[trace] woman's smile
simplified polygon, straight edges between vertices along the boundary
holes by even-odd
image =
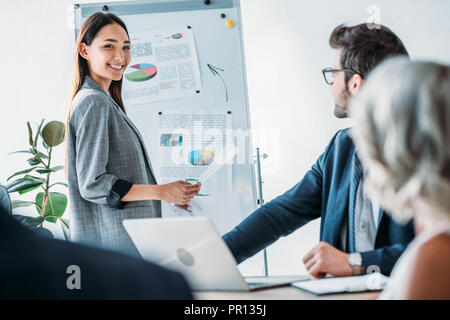
[[[116,72],[122,73],[124,69],[124,65],[122,64],[111,64],[107,63],[107,66],[114,70]]]

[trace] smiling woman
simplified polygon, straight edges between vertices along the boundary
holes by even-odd
[[[77,51],[75,57],[69,100],[69,108],[68,117],[69,119],[73,99],[80,89],[86,76],[89,76],[101,85],[105,92],[108,92],[113,99],[125,113],[125,110],[121,97],[122,79],[122,74],[130,60],[130,43],[127,29],[123,21],[113,14],[96,13],[87,19],[79,33],[76,43]],[[115,69],[107,66],[112,63],[114,67],[121,66],[123,68]],[[116,57],[117,51],[124,52]],[[117,63],[116,58],[121,62]],[[118,50],[117,47],[122,48]]]
[[[165,200],[189,209],[187,204],[200,190],[200,183],[193,185],[187,182],[179,181],[163,185],[157,185],[142,136],[126,114],[121,95],[123,73],[131,61],[129,36],[125,24],[114,14],[96,13],[87,19],[81,28],[76,43],[76,50],[67,120],[67,150],[66,163],[72,218],[70,222],[71,240],[114,249],[131,254],[139,255],[135,247],[122,225],[122,219],[161,217],[161,200]]]
[[[96,37],[89,46],[85,43],[80,43],[80,55],[88,62],[89,68],[93,70],[91,77],[99,84],[106,92],[110,86],[112,80],[117,81],[121,81],[123,72],[130,62],[130,42],[126,30],[120,25],[115,23],[115,24],[106,25],[99,31]],[[107,38],[112,35],[115,38]]]

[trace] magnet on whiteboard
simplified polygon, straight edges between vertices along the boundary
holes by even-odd
[[[225,22],[225,26],[228,28],[233,28],[234,26],[234,21],[229,19],[228,18]]]

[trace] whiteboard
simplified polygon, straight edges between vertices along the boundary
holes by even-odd
[[[187,1],[139,1],[85,4],[74,5],[75,15],[75,38],[84,20],[93,13],[101,11],[113,13],[121,18],[125,23],[130,35],[147,31],[184,26],[192,30],[195,44],[200,72],[201,91],[192,96],[153,102],[149,105],[145,104],[129,107],[125,104],[127,113],[139,130],[143,137],[154,169],[158,171],[154,166],[154,160],[157,156],[154,148],[150,148],[151,142],[155,137],[155,130],[149,126],[150,120],[159,112],[170,112],[184,110],[195,112],[213,109],[218,110],[232,114],[232,126],[233,132],[239,132],[239,138],[235,138],[235,143],[238,147],[238,152],[231,166],[231,180],[233,192],[238,193],[241,214],[243,219],[255,210],[257,205],[256,184],[247,89],[241,22],[240,5],[239,0],[228,0],[212,1],[209,5],[202,1],[185,0]],[[223,70],[221,74],[223,81],[210,70],[208,64],[212,65]],[[224,26],[227,19],[233,20],[235,25],[231,28]]]

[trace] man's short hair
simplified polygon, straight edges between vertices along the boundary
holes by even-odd
[[[329,40],[330,46],[335,49],[341,49],[340,63],[342,68],[348,68],[352,69],[364,78],[380,63],[387,58],[394,56],[403,55],[409,57],[407,50],[400,39],[388,28],[381,25],[371,28],[365,23],[354,26],[347,27],[342,24],[336,27],[331,34]],[[353,74],[346,73],[346,83]]]

